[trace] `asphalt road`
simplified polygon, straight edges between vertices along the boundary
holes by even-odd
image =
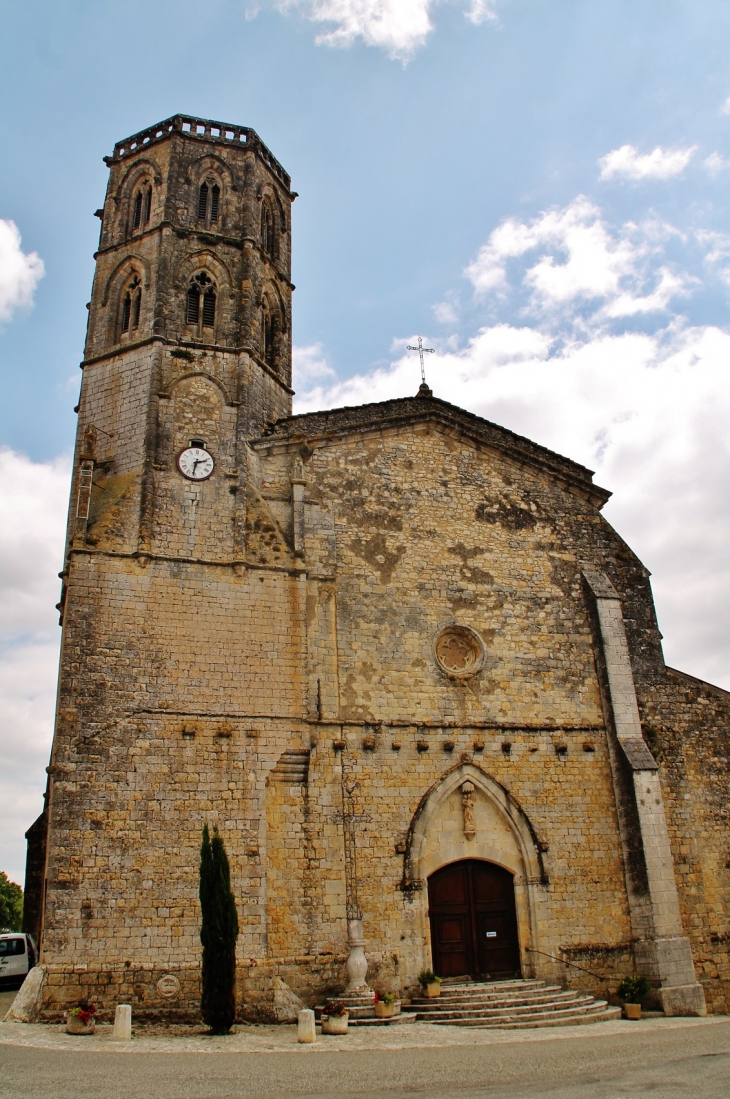
[[[598,1036],[476,1046],[341,1052],[210,1054],[73,1052],[5,1046],[0,1049],[0,1094],[6,1099],[248,1099],[286,1099],[387,1095],[389,1099],[475,1099],[481,1097],[496,1099],[628,1099],[653,1095],[658,1099],[727,1099],[730,1094],[730,1019],[712,1026],[657,1032]]]

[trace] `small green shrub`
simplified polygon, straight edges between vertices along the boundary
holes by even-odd
[[[625,1003],[636,1004],[640,1004],[642,999],[649,993],[651,987],[647,979],[642,976],[630,976],[623,979],[618,988],[617,993],[620,999]]]
[[[436,982],[440,983],[442,979],[434,974],[432,970],[423,970],[418,976],[419,983],[424,988],[428,985]]]

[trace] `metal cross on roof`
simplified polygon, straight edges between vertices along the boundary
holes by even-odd
[[[418,345],[407,345],[407,350],[418,351],[419,353],[421,374],[422,384],[425,384],[425,378],[424,353],[435,353],[435,349],[424,347],[422,338],[419,334],[418,338]]]

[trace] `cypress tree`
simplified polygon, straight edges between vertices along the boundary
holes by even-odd
[[[202,987],[201,1010],[203,1020],[213,1033],[222,1034],[228,1033],[235,1019],[236,939],[239,931],[235,901],[230,886],[230,869],[222,838],[215,827],[211,841],[207,823],[204,827],[201,847],[199,892],[202,914],[202,923],[200,935],[202,946]]]

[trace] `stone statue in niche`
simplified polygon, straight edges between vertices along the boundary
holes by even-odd
[[[474,785],[471,781],[467,780],[461,786],[463,817],[463,829],[464,835],[468,838],[473,838],[476,831],[474,821],[474,793],[475,789]]]
[[[297,455],[292,462],[291,479],[291,484],[304,484],[305,482],[303,462],[301,456]]]

